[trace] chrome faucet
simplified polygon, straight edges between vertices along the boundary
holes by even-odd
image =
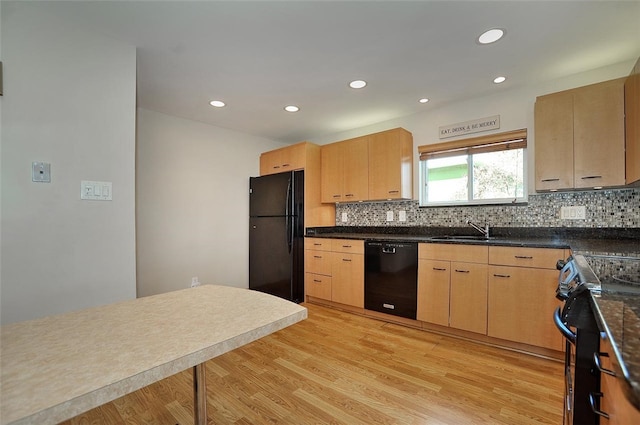
[[[490,229],[488,224],[485,224],[485,227],[483,228],[474,223],[467,219],[466,224],[469,225],[484,235],[484,237],[488,239],[489,237]]]

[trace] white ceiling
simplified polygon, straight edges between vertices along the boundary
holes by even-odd
[[[137,46],[137,94],[139,107],[289,143],[306,140],[436,108],[440,105],[545,81],[637,58],[640,54],[640,0],[624,2],[610,1],[411,1],[117,1],[32,2],[33,7],[44,7],[64,19]],[[480,46],[474,41],[481,32],[494,26],[506,29],[506,37],[492,45]],[[370,85],[359,91],[347,87],[352,79],[365,79]],[[226,108],[213,108],[207,103],[214,98],[226,101]],[[302,108],[299,113],[287,113],[282,108],[291,103]],[[501,74],[509,79],[497,86],[491,80]],[[422,96],[431,99],[426,105],[417,102]]]

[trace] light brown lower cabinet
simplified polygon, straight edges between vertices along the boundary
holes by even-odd
[[[419,259],[418,274],[418,292],[417,319],[423,321],[443,326],[449,326],[450,273],[450,262],[437,260]]]
[[[307,296],[360,308],[364,308],[364,241],[358,240],[315,238],[305,238],[305,291]]]
[[[486,334],[487,330],[487,264],[482,264],[455,262],[451,262],[451,271],[450,308],[450,327],[454,328],[482,334]]]
[[[614,370],[614,366],[612,360],[614,355],[613,350],[608,339],[601,339],[601,344],[599,356],[603,372],[601,372],[601,390],[600,411],[607,415],[608,418],[601,417],[600,424],[613,425],[623,425],[640,424],[640,410],[633,406],[624,393],[622,387],[618,373]]]
[[[554,310],[561,303],[554,298],[558,275],[557,270],[500,266],[490,265],[488,276],[488,336],[556,350],[562,350],[562,337],[555,327],[552,319]]]

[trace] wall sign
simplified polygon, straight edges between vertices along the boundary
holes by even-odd
[[[457,136],[473,133],[481,132],[500,128],[500,118],[499,114],[494,116],[488,117],[439,127],[439,138],[442,139]]]

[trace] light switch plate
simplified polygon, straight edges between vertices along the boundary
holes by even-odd
[[[47,183],[51,182],[51,178],[50,169],[51,164],[43,162],[32,162],[32,182],[40,182]]]
[[[81,200],[88,200],[111,201],[112,199],[112,182],[86,181],[81,181]]]
[[[388,211],[386,214],[386,221],[388,222],[392,222],[394,219],[394,215],[393,211]]]
[[[346,212],[342,212],[341,217],[341,222],[344,223],[348,221],[348,217]]]
[[[406,217],[406,211],[404,210],[400,210],[398,213],[398,221],[401,222],[406,222],[407,218]]]

